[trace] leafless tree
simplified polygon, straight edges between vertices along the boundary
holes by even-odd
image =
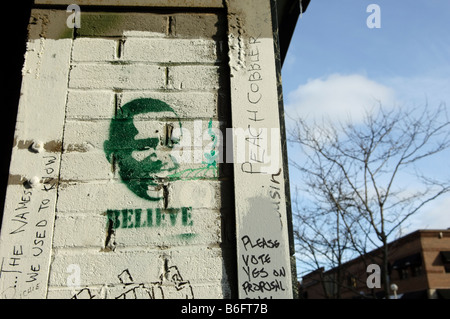
[[[446,107],[443,103],[438,108],[431,110],[427,107],[411,109],[398,108],[386,111],[382,106],[366,112],[363,123],[341,122],[337,123],[326,121],[311,124],[305,119],[295,118],[295,124],[288,132],[288,139],[292,146],[298,146],[302,148],[301,158],[291,159],[290,164],[300,172],[298,183],[297,198],[294,204],[295,237],[303,263],[309,263],[310,269],[318,269],[323,266],[336,267],[356,256],[365,256],[369,250],[380,248],[382,252],[382,279],[385,294],[389,296],[388,243],[404,223],[426,205],[446,193],[450,192],[450,177],[448,160],[433,164],[441,167],[439,176],[427,175],[423,169],[437,155],[450,148],[450,124]],[[338,273],[338,286],[343,285],[344,278]]]

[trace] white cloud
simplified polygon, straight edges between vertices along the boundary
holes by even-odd
[[[406,233],[420,229],[445,229],[450,228],[450,214],[449,210],[450,204],[450,194],[434,201],[430,205],[426,207],[420,212],[416,215],[412,216],[410,220],[405,224]]]
[[[421,106],[427,103],[429,107],[433,108],[438,106],[442,103],[450,104],[450,94],[448,89],[450,86],[450,77],[432,76],[418,76],[414,77],[394,77],[386,79],[385,83],[394,88],[397,96],[401,104],[407,106]]]
[[[344,121],[350,118],[356,124],[363,119],[364,111],[378,105],[379,101],[385,107],[389,108],[398,106],[413,107],[424,105],[427,99],[430,107],[439,105],[442,101],[450,105],[450,95],[447,89],[450,85],[449,78],[425,76],[417,77],[395,77],[383,79],[383,84],[370,79],[366,76],[359,74],[342,75],[337,73],[325,77],[308,80],[306,84],[299,85],[297,89],[287,94],[286,100],[287,126],[290,121],[289,116],[294,118],[300,116],[309,120],[319,120],[327,118],[333,121],[338,120]],[[445,229],[450,227],[450,193],[425,206],[420,213],[411,217],[402,227],[402,235],[418,229]],[[290,145],[289,155],[297,161],[302,161],[302,151],[294,145]],[[399,175],[399,185],[404,185],[412,191],[410,181]],[[431,174],[436,173],[427,169],[428,164],[432,169],[441,165],[433,165],[428,161],[424,167],[424,173]],[[299,179],[296,170],[291,170],[291,180],[294,185]],[[448,151],[435,159],[444,163],[448,160]]]
[[[295,117],[300,116],[304,118],[320,120],[324,117],[328,117],[332,120],[340,120],[344,121],[350,119],[354,122],[361,121],[364,115],[364,111],[376,106],[381,102],[383,106],[392,106],[395,101],[395,93],[393,89],[371,80],[364,75],[354,74],[349,75],[333,74],[323,78],[313,79],[302,85],[287,95],[286,111],[288,115]]]

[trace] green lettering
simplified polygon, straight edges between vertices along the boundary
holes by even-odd
[[[120,211],[114,210],[107,210],[107,214],[108,220],[112,222],[113,228],[116,229],[120,227],[120,221],[119,217],[120,215]]]
[[[144,225],[141,226],[141,216],[142,210],[140,209],[136,209],[135,211],[134,209],[135,219],[135,228],[145,227],[143,226],[145,226],[145,222],[144,221]]]
[[[152,209],[147,209],[147,227],[153,227],[153,213]]]
[[[171,224],[173,226],[177,225],[176,224],[177,218],[179,213],[179,209],[169,209],[168,212],[170,216]]]
[[[160,227],[161,225],[162,214],[161,213],[161,209],[156,209],[156,227]]]
[[[192,216],[191,214],[192,208],[183,207],[182,209],[181,207],[182,213],[182,225],[185,226],[192,226],[193,224]]]
[[[122,228],[133,228],[134,226],[132,220],[133,212],[134,211],[125,209],[123,210],[122,211],[122,219],[123,225],[122,223]]]

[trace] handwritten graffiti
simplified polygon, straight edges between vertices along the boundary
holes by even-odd
[[[280,243],[277,239],[255,238],[245,235],[241,239],[245,252],[240,255],[243,261],[242,268],[245,274],[245,280],[241,285],[246,297],[254,297],[259,298],[272,296],[270,294],[280,291],[285,291],[287,287],[286,278],[286,267],[277,265],[273,258],[273,254],[280,248]]]
[[[193,289],[189,281],[184,280],[177,266],[173,266],[169,267],[166,260],[164,267],[164,271],[159,275],[159,281],[148,284],[144,283],[136,283],[128,269],[123,270],[118,276],[118,279],[122,287],[121,291],[110,297],[114,299],[168,299],[194,299]],[[100,298],[100,296],[93,293],[90,288],[84,288],[74,295],[73,294],[72,299],[93,299]]]
[[[3,228],[6,244],[10,241],[11,245],[5,245],[0,252],[0,299],[7,298],[33,298],[40,296],[45,286],[45,271],[48,261],[46,256],[50,249],[50,242],[51,222],[57,182],[56,173],[57,156],[43,156],[41,170],[42,175],[36,178],[37,182],[31,186],[28,181],[24,183],[17,202],[11,213],[4,217],[8,219],[9,225]]]
[[[180,165],[171,151],[175,145],[179,143],[183,132],[180,120],[175,111],[163,101],[149,98],[140,98],[127,103],[119,109],[115,117],[111,120],[109,136],[109,140],[104,142],[104,151],[109,162],[118,166],[120,178],[130,190],[138,196],[151,201],[158,201],[164,198],[162,190],[168,182],[179,180],[189,180],[203,178],[212,173],[213,177],[217,177],[217,157],[216,148],[217,140],[212,129],[212,120],[209,124],[209,132],[213,143],[211,152],[205,154],[204,167],[180,170]],[[162,142],[158,131],[149,131],[141,132],[138,128],[136,116],[150,113],[165,113],[161,118],[174,118],[179,127],[167,125],[164,139]],[[172,136],[172,132],[176,130],[182,134],[177,138]]]

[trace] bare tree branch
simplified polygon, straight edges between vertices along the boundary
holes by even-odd
[[[371,249],[383,248],[383,267],[387,282],[388,239],[411,217],[430,203],[450,191],[450,177],[435,178],[422,173],[418,168],[420,163],[450,149],[450,122],[446,107],[443,103],[434,111],[430,111],[427,107],[404,110],[400,108],[387,111],[380,106],[375,110],[367,111],[362,124],[348,122],[335,124],[328,122],[309,124],[305,119],[299,118],[295,120],[295,124],[288,134],[288,141],[302,150],[302,161],[291,159],[290,164],[301,173],[303,187],[297,191],[297,197],[302,196],[306,203],[300,206],[297,201],[295,207],[296,229],[295,236],[302,255],[309,256],[311,266],[317,269],[325,266],[334,267],[341,264],[356,254],[363,256]],[[407,173],[415,178],[424,189],[412,192],[401,182],[402,176]]]

